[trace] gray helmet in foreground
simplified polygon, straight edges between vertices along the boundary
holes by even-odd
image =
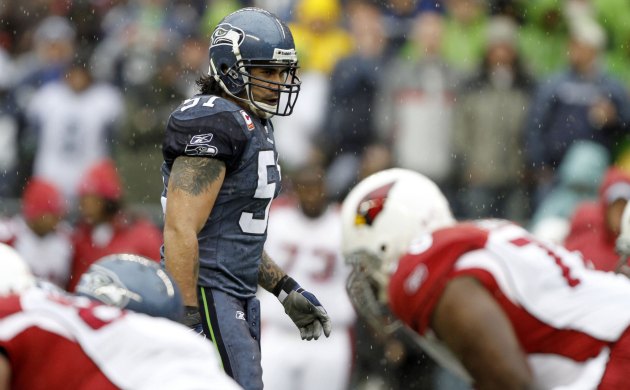
[[[181,295],[177,286],[168,274],[154,261],[139,255],[127,254],[114,254],[102,258],[90,266],[87,272],[82,275],[76,289],[77,294],[99,301],[106,304],[156,317],[164,317],[176,321],[180,320],[183,314],[183,305]]]

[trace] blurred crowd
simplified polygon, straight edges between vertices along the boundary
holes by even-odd
[[[167,117],[180,101],[196,93],[195,79],[208,71],[208,36],[222,16],[244,6],[261,6],[288,22],[296,42],[303,88],[292,116],[273,119],[281,164],[288,176],[312,164],[323,167],[321,189],[329,202],[340,202],[353,184],[372,172],[395,166],[419,171],[438,183],[447,195],[457,218],[507,218],[520,222],[540,236],[593,254],[602,270],[615,268],[614,239],[620,214],[630,196],[630,155],[628,129],[630,120],[630,3],[625,0],[184,0],[25,0],[0,2],[0,214],[0,240],[21,249],[27,259],[51,258],[47,264],[30,264],[37,275],[69,289],[90,263],[106,254],[127,251],[158,259],[161,240],[161,141]],[[356,372],[378,372],[390,380],[389,388],[433,388],[425,383],[412,387],[405,381],[404,366],[427,358],[389,339],[356,346],[368,356],[379,352],[380,359],[355,359]],[[582,248],[585,236],[597,235],[597,245]],[[350,380],[370,383],[358,373]],[[293,185],[287,183],[284,196],[290,197]],[[379,374],[368,379],[378,383]]]
[[[0,156],[0,197],[19,198],[30,176],[45,177],[58,187],[74,213],[79,181],[92,162],[112,157],[123,182],[127,201],[159,214],[161,139],[165,120],[176,103],[196,92],[194,80],[207,70],[207,35],[222,16],[243,6],[254,5],[271,10],[290,23],[299,53],[303,88],[294,116],[275,120],[281,163],[288,172],[314,160],[325,164],[330,198],[339,201],[360,176],[388,165],[418,170],[444,186],[459,215],[465,217],[500,216],[527,222],[558,181],[557,169],[574,141],[588,139],[607,148],[610,163],[628,164],[626,124],[630,118],[628,67],[630,63],[630,4],[617,0],[390,0],[181,1],[177,0],[95,0],[84,2],[48,0],[34,0],[4,3],[0,8],[0,145],[5,152]]]

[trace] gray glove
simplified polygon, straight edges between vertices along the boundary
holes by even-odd
[[[327,338],[330,334],[332,325],[329,317],[325,309],[314,295],[300,287],[296,281],[286,275],[274,289],[274,293],[278,298],[284,307],[286,313],[296,325],[300,332],[301,338],[307,340],[318,339],[321,335],[322,331]]]

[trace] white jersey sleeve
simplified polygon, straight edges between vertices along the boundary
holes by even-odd
[[[187,389],[232,390],[241,389],[221,369],[217,355],[209,342],[196,335],[184,326],[168,320],[130,312],[124,312],[116,308],[103,305],[96,306],[86,298],[69,298],[61,295],[51,300],[50,293],[37,289],[31,289],[22,296],[21,303],[23,308],[22,312],[8,319],[14,322],[15,331],[29,325],[42,327],[61,336],[75,340],[83,350],[109,379],[120,388],[129,389]]]
[[[519,226],[503,221],[485,221],[477,224],[459,224],[421,237],[410,247],[408,255],[401,259],[389,285],[390,306],[396,315],[421,335],[426,335],[430,329],[431,316],[440,296],[450,279],[461,277],[473,277],[489,291],[510,321],[523,351],[527,356],[532,371],[541,388],[596,389],[612,359],[623,368],[625,345],[616,345],[627,336],[630,323],[630,282],[625,276],[590,269],[579,254],[549,242],[540,241]],[[618,349],[620,359],[612,352]]]
[[[571,252],[562,246],[535,241],[519,227],[515,225],[507,225],[499,229],[492,230],[484,249],[470,252],[460,258],[455,267],[458,270],[468,268],[481,268],[492,274],[504,294],[513,302],[521,306],[544,323],[559,329],[570,329],[585,333],[601,340],[616,341],[630,323],[630,310],[619,310],[627,306],[630,295],[630,284],[627,278],[617,274],[592,270],[586,267],[583,259],[575,252]]]

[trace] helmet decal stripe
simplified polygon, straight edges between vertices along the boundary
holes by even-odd
[[[275,19],[276,24],[278,24],[278,26],[283,36],[283,38],[286,38],[285,26],[279,21],[281,20]]]
[[[365,225],[372,226],[373,222],[383,209],[389,193],[395,182],[392,182],[376,189],[365,196],[359,203],[356,213],[355,225]]]

